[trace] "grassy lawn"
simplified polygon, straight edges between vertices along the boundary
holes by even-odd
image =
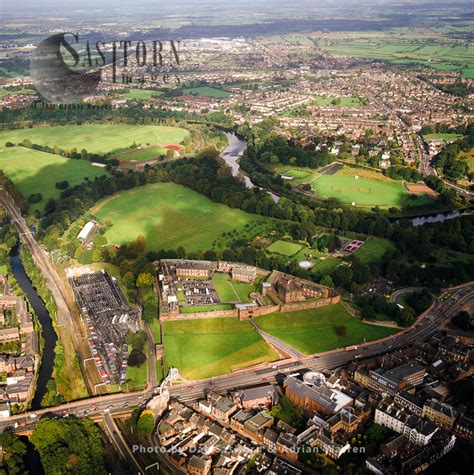
[[[201,379],[230,372],[235,369],[263,362],[275,360],[279,358],[247,321],[240,321],[236,318],[213,318],[206,319],[183,321],[164,322],[164,341],[167,365],[177,367],[184,378],[191,379]]]
[[[273,243],[267,247],[267,251],[274,253],[283,255],[288,256],[292,256],[299,252],[303,246],[295,243],[279,240]]]
[[[200,87],[196,87],[186,88],[182,90],[184,95],[193,94],[191,95],[206,96],[216,98],[222,98],[230,96],[229,92],[219,88],[210,87],[206,86],[202,86]]]
[[[161,340],[160,323],[158,319],[156,319],[151,323],[153,324],[149,324],[150,329],[153,335],[154,340],[155,344],[161,344]]]
[[[323,96],[317,96],[316,101],[317,105],[324,107],[333,105],[347,107],[360,107],[363,105],[360,99],[355,97],[343,97],[339,98]],[[335,101],[335,104],[332,102]]]
[[[163,373],[162,359],[157,359],[156,364],[156,379],[159,383],[160,382],[162,381],[164,376]]]
[[[183,186],[170,183],[158,183],[119,193],[108,199],[104,200],[90,210],[102,223],[109,219],[114,225],[105,233],[109,243],[120,244],[132,241],[140,234],[145,237],[149,250],[174,249],[180,245],[188,251],[211,249],[214,242],[222,233],[236,230],[241,231],[248,224],[259,226],[256,221],[270,223],[270,220],[234,209],[213,202],[207,198]]]
[[[362,262],[368,264],[380,261],[381,257],[388,250],[392,250],[396,248],[391,241],[385,240],[369,238],[361,247],[360,249],[355,252],[355,256]]]
[[[340,260],[336,258],[332,257],[327,257],[324,259],[318,259],[316,263],[312,269],[312,273],[316,273],[322,276],[329,274],[340,264]]]
[[[462,135],[457,134],[453,133],[434,133],[432,134],[428,134],[423,136],[424,139],[428,141],[431,140],[436,139],[446,141],[453,141],[462,138]]]
[[[374,326],[362,323],[358,318],[350,316],[341,303],[320,308],[286,313],[275,313],[258,318],[257,323],[265,331],[285,341],[302,352],[309,354],[327,351],[332,349],[344,347],[364,342],[364,338],[368,341],[375,340],[396,333],[395,329]],[[344,325],[348,331],[345,336],[336,335],[335,328],[340,325]]]
[[[239,295],[235,292],[233,287],[227,275],[225,274],[214,274],[213,279],[213,283],[216,290],[218,294],[219,298],[222,302],[239,302]]]
[[[0,167],[15,184],[25,197],[35,193],[41,193],[43,197],[42,201],[32,206],[33,209],[42,208],[49,198],[58,198],[61,192],[54,186],[58,182],[68,180],[70,187],[82,183],[87,176],[91,181],[98,176],[109,174],[103,169],[92,166],[89,161],[81,160],[74,160],[53,154],[16,146],[8,148],[0,147]]]
[[[123,98],[131,100],[132,99],[142,100],[146,100],[154,96],[160,96],[164,93],[161,91],[149,90],[145,89],[131,88],[129,89],[128,89],[126,94],[122,95]]]
[[[131,391],[136,390],[143,389],[146,384],[147,378],[147,361],[140,366],[136,367],[127,366],[126,375],[128,382],[128,389]],[[131,347],[129,347],[129,351],[131,352]]]
[[[65,149],[71,149],[75,147],[79,150],[85,149],[89,152],[98,153],[104,153],[132,146],[134,142],[138,145],[155,144],[178,144],[190,133],[184,129],[174,127],[162,126],[114,124],[86,124],[81,125],[51,126],[10,130],[0,132],[0,144],[10,141],[17,144],[25,139],[37,144],[52,146],[56,145]]]

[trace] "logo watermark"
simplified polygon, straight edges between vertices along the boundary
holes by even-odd
[[[131,41],[123,39],[109,42],[99,41],[92,43],[88,40],[81,42],[80,35],[66,32],[52,35],[41,42],[34,51],[30,64],[30,72],[35,88],[43,99],[49,103],[58,104],[71,104],[80,102],[83,98],[95,94],[101,82],[112,84],[163,85],[173,80],[179,83],[178,69],[181,63],[180,54],[180,40]]]

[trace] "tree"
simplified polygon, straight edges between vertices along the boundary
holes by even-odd
[[[128,270],[122,278],[122,282],[124,286],[125,285],[126,288],[131,289],[135,286],[135,282],[136,282],[134,274]]]
[[[452,320],[452,323],[457,327],[463,330],[473,330],[474,328],[474,324],[470,315],[467,311],[462,311],[456,315]]]
[[[91,473],[99,475],[106,474],[104,451],[100,429],[90,419],[77,419],[73,418],[52,420],[48,418],[42,418],[37,423],[30,439],[34,446],[38,450],[45,473],[67,473],[71,472],[84,474]]]
[[[142,351],[136,350],[132,350],[132,351],[128,357],[128,361],[127,362],[129,366],[133,367],[137,367],[141,365],[146,362],[146,356]]]
[[[140,273],[137,279],[136,284],[137,287],[145,286],[149,286],[153,285],[154,281],[154,277],[151,274],[147,273]]]
[[[347,328],[343,325],[337,325],[335,329],[336,334],[340,336],[345,336],[347,332]]]
[[[155,423],[152,411],[144,410],[141,414],[136,425],[137,436],[147,436],[152,434],[155,426]]]
[[[3,432],[0,436],[0,442],[3,452],[3,465],[4,473],[14,475],[26,473],[26,468],[24,462],[24,458],[27,452],[27,446],[20,438],[8,432]]]

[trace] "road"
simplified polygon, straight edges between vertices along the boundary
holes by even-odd
[[[304,356],[304,354],[287,343],[268,333],[261,329],[254,320],[251,320],[251,323],[254,328],[262,337],[269,345],[274,346],[279,349],[282,353],[291,357],[296,358]]]
[[[133,468],[134,473],[143,473],[144,471],[141,466],[137,459],[123,437],[114,420],[110,413],[108,413],[103,416],[104,425],[107,431],[110,440],[113,444],[118,452],[127,463],[129,468]]]
[[[416,342],[428,339],[437,329],[445,324],[465,306],[474,302],[474,282],[471,282],[452,291],[445,300],[436,302],[431,309],[420,316],[412,326],[390,337],[359,345],[355,351],[347,351],[343,349],[332,350],[327,352],[278,362],[255,368],[240,370],[234,373],[203,380],[185,382],[169,388],[170,396],[186,402],[201,397],[209,390],[221,392],[280,380],[289,374],[309,370],[331,370],[355,360],[381,355],[401,348],[408,347]],[[43,415],[60,416],[70,414],[78,417],[106,414],[110,411],[121,410],[125,407],[142,405],[158,391],[149,387],[142,392],[120,393],[95,397],[37,411],[33,416],[29,412],[0,419],[0,431],[9,426],[14,427],[14,423],[32,425]]]
[[[27,246],[36,264],[44,277],[47,287],[51,292],[57,307],[56,321],[58,326],[64,327],[71,338],[80,363],[81,372],[90,396],[99,392],[106,392],[106,389],[102,386],[103,382],[93,359],[88,343],[87,330],[73,296],[72,290],[66,280],[61,277],[47,254],[35,239],[20,211],[6,190],[0,188],[0,203],[5,209],[18,233],[23,244]]]

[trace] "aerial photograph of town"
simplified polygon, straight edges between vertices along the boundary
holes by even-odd
[[[469,0],[134,0],[0,0],[0,474],[79,475],[307,475],[474,475],[474,4]]]

